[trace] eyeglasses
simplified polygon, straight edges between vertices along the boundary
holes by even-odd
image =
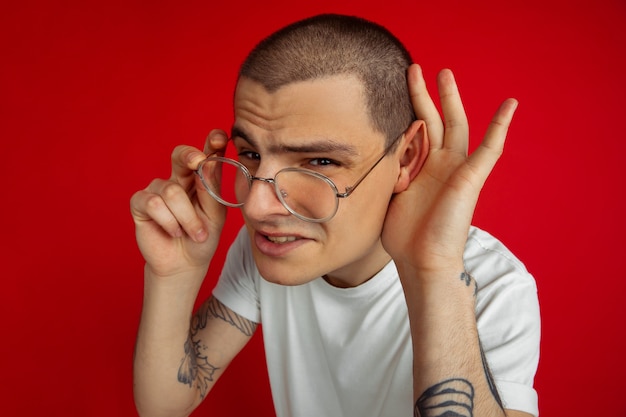
[[[332,180],[326,176],[315,171],[300,168],[290,167],[282,169],[275,174],[274,178],[264,178],[253,175],[245,165],[233,159],[222,157],[209,157],[200,163],[196,172],[205,188],[212,197],[223,205],[230,207],[242,207],[247,201],[253,182],[258,181],[272,184],[277,197],[284,207],[294,216],[304,221],[320,223],[329,221],[337,212],[340,198],[348,198],[360,184],[382,160],[396,143],[397,139],[385,149],[377,161],[351,186],[346,187],[344,192],[340,192]]]

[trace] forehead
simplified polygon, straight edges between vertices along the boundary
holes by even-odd
[[[281,142],[297,140],[326,138],[335,142],[362,142],[366,145],[369,140],[381,141],[382,135],[374,130],[366,107],[363,85],[356,77],[343,75],[293,83],[282,87],[274,92],[269,92],[259,83],[244,77],[239,80],[234,97],[235,123],[233,130],[241,132],[258,142]]]

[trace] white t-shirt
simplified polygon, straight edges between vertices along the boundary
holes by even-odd
[[[239,315],[262,325],[268,369],[276,412],[278,417],[350,417],[378,416],[391,417],[413,415],[412,364],[412,347],[405,298],[395,266],[392,261],[378,274],[358,287],[343,289],[331,286],[322,277],[300,286],[282,286],[267,282],[258,274],[251,251],[248,234],[243,228],[231,247],[220,279],[214,291],[214,296]],[[497,240],[482,230],[471,228],[464,255],[466,269],[478,282],[476,313],[480,339],[505,408],[520,410],[538,416],[537,396],[533,383],[539,356],[540,320],[535,281],[520,261]]]

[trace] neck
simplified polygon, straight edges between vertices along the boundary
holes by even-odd
[[[383,249],[380,242],[376,249],[372,251],[362,258],[343,268],[332,272],[323,276],[323,279],[333,286],[340,288],[351,288],[356,287],[368,281],[382,270],[391,260],[391,256]]]

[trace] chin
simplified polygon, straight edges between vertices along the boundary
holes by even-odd
[[[304,272],[311,270],[304,266],[294,267],[290,267],[282,265],[278,265],[272,261],[267,264],[262,262],[257,264],[257,267],[262,278],[268,282],[279,285],[288,286],[296,286],[308,283],[320,277],[321,275],[310,276],[312,274]]]
[[[271,276],[267,277],[265,275],[261,275],[264,280],[273,284],[279,285],[282,286],[289,286],[293,287],[306,284],[307,283],[311,281],[313,279],[305,280],[282,279],[280,277]]]

